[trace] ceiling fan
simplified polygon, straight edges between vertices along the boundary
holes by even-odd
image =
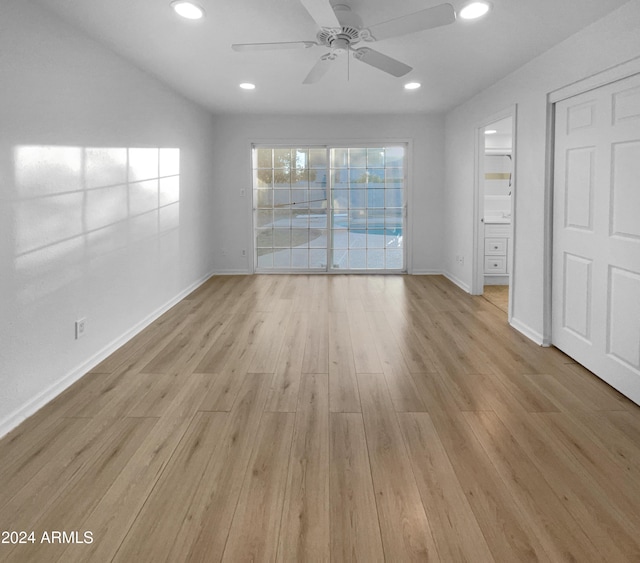
[[[330,0],[300,0],[303,5],[320,28],[316,36],[317,41],[299,41],[233,44],[231,48],[237,51],[251,51],[289,49],[303,49],[319,46],[330,50],[320,57],[303,82],[309,84],[318,82],[328,70],[334,60],[343,53],[351,51],[355,59],[397,77],[405,76],[413,68],[384,54],[365,46],[357,48],[353,47],[360,42],[368,43],[421,31],[453,23],[457,17],[451,4],[446,3],[370,26],[366,28],[357,14],[351,11],[349,6],[342,4],[331,5]]]

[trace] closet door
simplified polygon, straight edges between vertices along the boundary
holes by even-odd
[[[554,193],[553,261],[553,344],[636,402],[640,404],[640,74],[556,103]]]

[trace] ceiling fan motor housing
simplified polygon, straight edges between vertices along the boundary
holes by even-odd
[[[361,40],[360,33],[358,29],[351,27],[344,27],[340,28],[324,28],[319,31],[317,35],[318,42],[321,44],[334,49],[348,49],[349,45],[357,43]]]
[[[337,4],[333,8],[342,27],[336,28],[323,27],[317,34],[317,39],[320,44],[329,47],[339,53],[348,50],[350,46],[356,44],[362,40],[367,41],[371,40],[367,30],[362,30],[362,21],[356,13],[352,12],[349,6]]]

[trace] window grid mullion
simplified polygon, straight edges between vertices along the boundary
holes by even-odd
[[[387,269],[390,250],[387,246],[387,231],[393,231],[396,236],[404,231],[404,214],[401,206],[401,216],[386,224],[398,195],[404,207],[405,172],[403,167],[400,178],[393,177],[393,183],[390,188],[388,174],[389,167],[385,147],[337,147],[330,145],[323,146],[325,153],[325,210],[326,218],[323,224],[323,246],[312,246],[312,187],[317,190],[318,186],[311,183],[311,150],[321,148],[317,146],[273,146],[269,148],[271,183],[268,190],[271,194],[271,245],[269,249],[273,257],[264,269],[312,270],[312,256],[317,254],[317,250],[325,251],[325,270],[336,270],[336,251],[346,254],[347,270]],[[345,176],[340,188],[347,199],[345,209],[345,250],[336,247],[336,234],[341,230],[336,223],[336,214],[341,208],[336,206],[337,201],[335,181],[343,172]],[[302,186],[298,186],[298,154],[305,151],[304,167],[306,179]],[[276,170],[288,170],[288,189],[277,188]],[[287,223],[286,230],[279,226],[276,211],[280,204],[289,211],[285,215]],[[341,163],[334,162],[332,149],[341,148],[346,151],[342,156],[346,157],[345,168],[339,168]],[[371,160],[371,149],[385,151],[381,165]],[[258,182],[259,154],[254,152],[254,182]],[[370,187],[372,177],[377,179],[373,170],[379,170],[383,173],[376,187]],[[276,158],[276,150],[283,151],[284,166],[276,168],[279,164]],[[256,245],[256,262],[259,270],[264,268],[259,264],[260,249],[264,252],[265,247]],[[279,266],[276,251],[283,258],[287,254],[286,266]],[[353,182],[357,181],[354,171],[362,169],[361,185]],[[306,208],[299,208],[306,221],[300,221],[297,212],[298,206],[306,204]],[[288,202],[282,202],[281,192],[287,190]],[[295,266],[293,262],[303,255],[302,266]],[[288,233],[287,239],[283,241],[280,234],[283,229]],[[355,151],[364,151],[358,156],[363,160],[355,161]],[[404,151],[399,162],[406,167]],[[259,185],[254,185],[254,195],[257,199]],[[259,217],[260,208],[257,201],[255,216]],[[397,249],[404,252],[404,245],[401,240]],[[376,269],[374,262],[379,260],[382,267]],[[374,235],[382,237],[381,241],[373,240]],[[359,262],[357,268],[352,267],[355,259]],[[256,236],[260,229],[264,229],[263,225],[256,228]],[[404,268],[404,257],[399,262]],[[296,197],[300,192],[305,192],[300,198]],[[353,240],[353,236],[365,237]],[[400,190],[399,194],[390,190]]]

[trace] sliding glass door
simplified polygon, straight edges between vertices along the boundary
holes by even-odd
[[[326,146],[287,147],[283,146],[255,146],[253,150],[253,180],[256,271],[404,271],[405,193],[405,145],[352,147]]]

